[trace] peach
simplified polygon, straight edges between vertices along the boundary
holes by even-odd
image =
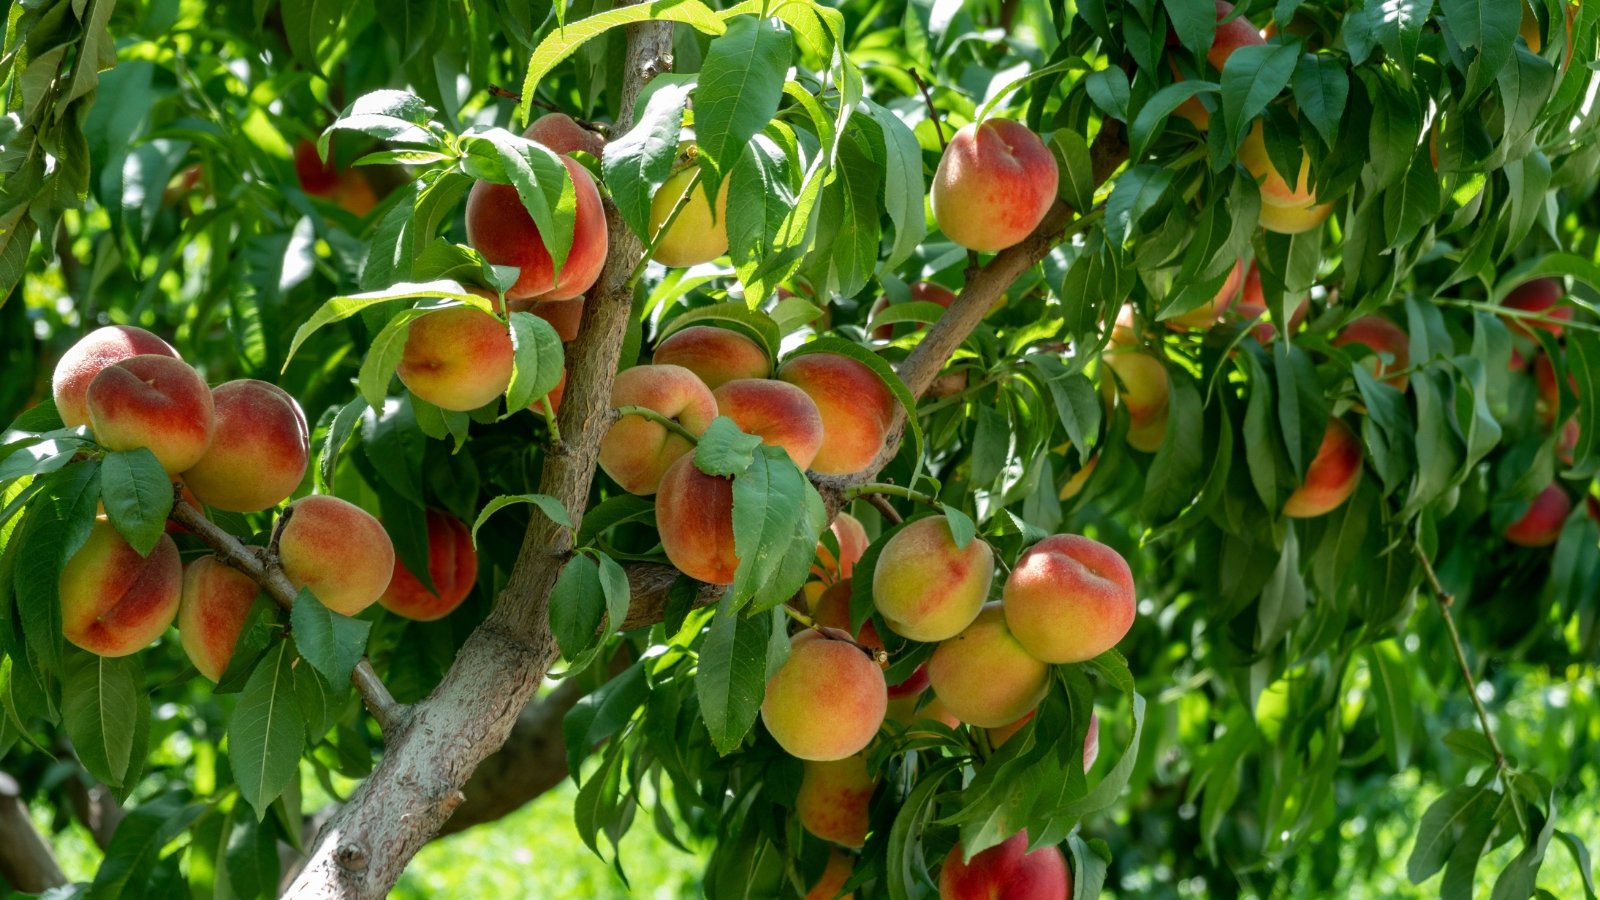
[[[1532,338],[1534,329],[1545,331],[1558,339],[1564,332],[1564,322],[1572,320],[1573,312],[1571,307],[1561,303],[1566,294],[1565,285],[1557,278],[1540,278],[1523,283],[1508,293],[1502,304],[1507,308],[1529,313],[1540,314],[1541,318],[1517,317],[1507,317],[1508,328],[1515,334]]]
[[[876,663],[852,643],[836,640],[811,629],[795,636],[787,660],[767,682],[760,718],[779,745],[788,753],[804,760],[823,761],[844,759],[863,750],[877,734],[886,714],[887,696],[883,672]]]
[[[991,746],[996,749],[1003,745],[1023,729],[1037,715],[1037,708],[1029,711],[1021,717],[1013,722],[1002,726],[985,729]]]
[[[279,527],[279,558],[284,574],[296,588],[308,588],[328,609],[352,617],[374,603],[385,591],[393,575],[395,556],[391,539],[376,518],[355,505],[330,495],[311,495],[296,501],[283,514],[289,519]]]
[[[1405,332],[1389,320],[1377,315],[1369,315],[1351,321],[1331,340],[1334,347],[1344,347],[1356,344],[1369,348],[1374,354],[1362,362],[1375,378],[1384,379],[1386,374],[1409,368],[1409,338]],[[1407,375],[1401,374],[1386,378],[1389,384],[1399,390],[1404,391],[1408,382]]]
[[[434,589],[428,590],[396,555],[391,579],[379,600],[384,608],[402,617],[417,621],[432,621],[444,617],[461,604],[475,584],[478,570],[477,557],[468,527],[460,520],[437,510],[426,511],[429,553],[428,570]]]
[[[1215,297],[1208,303],[1166,320],[1167,326],[1175,330],[1186,329],[1204,330],[1213,326],[1233,304],[1239,296],[1245,277],[1245,267],[1243,259],[1239,259],[1231,270]]]
[[[958,296],[948,288],[932,282],[918,281],[909,286],[910,293],[909,302],[933,302],[947,310]],[[876,340],[891,340],[896,324],[890,323],[874,327],[871,332],[871,337]],[[869,321],[888,308],[890,304],[888,296],[880,296],[869,310]],[[919,324],[914,330],[921,331],[926,327]]]
[[[1247,271],[1242,292],[1232,311],[1241,322],[1252,322],[1251,333],[1259,343],[1266,344],[1274,338],[1277,330],[1275,324],[1267,319],[1269,311],[1263,292],[1259,269],[1253,261]],[[1308,297],[1301,296],[1289,317],[1288,332],[1294,333],[1303,322],[1309,310]]]
[[[260,380],[242,379],[221,384],[212,391],[215,414],[215,426],[210,447],[197,463],[184,472],[184,483],[206,505],[233,512],[251,512],[271,508],[289,497],[299,487],[308,465],[310,435],[304,415],[295,399],[277,386]]]
[[[1558,483],[1552,483],[1537,495],[1521,518],[1507,527],[1503,532],[1506,539],[1516,545],[1526,547],[1544,547],[1554,544],[1559,537],[1563,525],[1572,508],[1571,499]]]
[[[873,600],[877,609],[891,629],[910,640],[936,642],[955,637],[974,622],[988,597],[994,570],[993,549],[983,540],[975,537],[963,548],[957,549],[949,523],[945,516],[929,516],[906,524],[883,545],[873,573]]]
[[[823,421],[816,404],[804,391],[786,382],[768,379],[736,379],[720,386],[713,391],[718,414],[729,418],[744,432],[761,437],[764,444],[781,447],[800,470],[808,468],[823,443]]]
[[[817,882],[813,884],[804,896],[804,900],[853,900],[854,892],[841,894],[842,889],[853,873],[854,867],[854,856],[839,849],[832,849],[827,864]]]
[[[1004,586],[1003,605],[1006,624],[1018,643],[1037,659],[1052,663],[1072,663],[1090,660],[1116,645],[1126,635],[1135,618],[1137,598],[1130,568],[1118,551],[1087,537],[1059,533],[1038,542],[1019,558]]]
[[[561,341],[569,342],[575,339],[579,331],[584,305],[582,298],[574,300],[560,301],[528,301],[524,310],[544,319],[551,324]]]
[[[693,449],[691,443],[658,423],[637,415],[623,415],[610,427],[600,443],[598,459],[602,469],[626,491],[641,496],[655,493],[668,467]],[[694,436],[702,435],[717,414],[717,401],[705,384],[688,369],[672,365],[635,366],[618,374],[614,381],[611,400],[613,407],[642,406],[675,420]]]
[[[578,151],[586,152],[597,158],[602,156],[606,142],[600,135],[581,126],[571,117],[563,113],[550,112],[533,121],[522,134],[524,138],[539,143],[557,153],[566,154]]]
[[[662,547],[671,563],[689,577],[711,584],[732,584],[738,565],[733,532],[732,511],[732,478],[708,475],[696,468],[691,453],[682,456],[670,465],[659,482],[656,500],[656,514]]]
[[[98,443],[111,450],[149,449],[169,475],[178,475],[202,460],[212,441],[215,422],[214,402],[210,390],[195,370],[178,359],[162,355],[139,355],[104,368],[90,383],[87,397],[91,428]]]
[[[951,729],[961,728],[961,720],[956,717],[937,696],[930,692],[927,701],[918,708],[917,704],[921,694],[915,694],[904,700],[898,699],[892,701],[896,707],[896,720],[907,725],[907,736],[916,737],[934,736],[938,733],[927,725],[939,724]]]
[[[838,580],[847,580],[851,578],[854,566],[864,554],[870,542],[862,523],[849,514],[842,512],[836,515],[829,527],[838,545],[838,557],[820,540],[817,546],[817,561],[811,568],[811,573],[826,583]]]
[[[1050,673],[1049,665],[1030,655],[1008,628],[1002,603],[985,604],[974,622],[958,635],[941,643],[927,663],[931,687],[948,711],[967,724],[985,728],[1002,726],[1014,721],[1038,704],[1047,690]]]
[[[941,231],[953,242],[972,251],[991,252],[1002,250],[1023,241],[1040,223],[1056,199],[1059,176],[1056,161],[1041,139],[1023,124],[1003,119],[990,119],[980,123],[968,123],[951,138],[942,155],[931,188],[931,208]]]
[[[163,533],[147,556],[141,557],[105,517],[95,519],[85,543],[67,560],[58,578],[63,634],[70,643],[102,657],[127,656],[153,643],[174,621],[181,597],[182,566],[176,544]]]
[[[652,358],[652,363],[676,365],[689,370],[701,378],[708,387],[714,390],[735,379],[763,379],[771,376],[771,360],[755,341],[737,332],[725,328],[695,325],[677,330],[659,343]]]
[[[1095,453],[1086,464],[1066,480],[1059,492],[1059,499],[1064,502],[1071,500],[1080,494],[1098,464],[1099,454]]]
[[[1361,479],[1363,456],[1360,440],[1341,419],[1330,418],[1317,454],[1308,466],[1304,481],[1289,497],[1283,509],[1284,516],[1306,518],[1320,516],[1339,506],[1354,492]]]
[[[365,172],[353,168],[341,169],[321,159],[314,142],[302,138],[295,147],[294,163],[299,182],[306,194],[329,200],[357,216],[366,216],[377,204],[378,198]]]
[[[813,621],[819,626],[836,629],[855,638],[858,643],[875,650],[883,650],[885,646],[871,619],[864,621],[859,631],[851,627],[851,612],[852,586],[850,581],[839,581],[825,588],[812,608]],[[896,692],[891,687],[891,696]]]
[[[1139,350],[1111,350],[1102,355],[1102,360],[1114,375],[1119,387],[1118,394],[1129,413],[1130,425],[1127,435],[1129,445],[1142,452],[1152,453],[1159,449],[1165,438],[1170,387],[1169,375],[1163,363],[1152,354]]]
[[[519,277],[505,296],[510,300],[569,300],[582,296],[598,278],[608,250],[609,235],[598,189],[588,171],[569,157],[561,157],[573,181],[577,201],[571,246],[558,280],[555,275],[552,260],[537,226],[512,185],[478,181],[469,192],[466,208],[467,242],[492,264],[520,267]]]
[[[879,376],[861,362],[838,354],[812,353],[790,358],[778,371],[779,379],[799,387],[816,403],[822,418],[824,433],[822,444],[811,464],[812,471],[826,475],[852,474],[869,466],[883,448],[897,401]]]
[[[138,327],[117,325],[100,328],[82,338],[66,351],[56,365],[52,378],[52,393],[60,417],[66,427],[79,427],[91,423],[86,400],[90,382],[106,367],[136,356],[145,355],[160,355],[178,358],[177,352],[163,340],[150,332]]]
[[[1027,853],[1028,832],[1022,831],[1002,842],[978,853],[965,861],[962,846],[958,843],[945,859],[939,878],[939,900],[1071,900],[1072,884],[1065,858],[1057,847],[1049,846]]]
[[[845,847],[858,848],[863,845],[869,826],[868,805],[877,784],[867,769],[865,757],[859,753],[838,760],[805,762],[796,807],[797,818],[805,829],[819,838]]]
[[[1299,234],[1319,226],[1332,212],[1332,203],[1317,204],[1317,196],[1310,186],[1310,160],[1302,153],[1300,168],[1295,185],[1291,187],[1268,157],[1261,122],[1257,120],[1239,150],[1238,158],[1252,176],[1260,180],[1261,205],[1260,224],[1266,230],[1284,234]]]
[[[695,185],[694,192],[664,234],[660,234],[652,258],[666,267],[683,268],[714,260],[728,251],[727,218],[729,179],[724,178],[720,186],[714,211],[703,179]],[[689,185],[698,170],[693,166],[688,166],[672,174],[652,198],[649,222],[650,236],[658,235],[675,207],[689,190]]]
[[[214,556],[208,555],[195,560],[183,569],[181,599],[177,615],[180,641],[187,655],[201,674],[212,682],[218,682],[228,665],[260,588],[253,579]]]
[[[1565,421],[1562,426],[1556,448],[1557,457],[1566,465],[1571,466],[1575,464],[1575,452],[1581,437],[1581,429],[1576,417],[1571,417]]]
[[[1211,67],[1220,73],[1229,57],[1240,47],[1265,43],[1264,39],[1247,18],[1241,15],[1228,21],[1222,21],[1234,12],[1234,4],[1217,0],[1215,5],[1218,24],[1214,34],[1212,45],[1206,53],[1206,58]],[[1208,130],[1210,113],[1197,97],[1191,97],[1178,107],[1175,112],[1194,123],[1199,130]],[[1170,30],[1167,41],[1169,47],[1179,42],[1176,33]],[[1174,63],[1173,68],[1176,82],[1182,80]]]
[[[490,403],[506,391],[512,376],[514,350],[507,326],[494,316],[472,307],[463,306],[444,309],[426,314],[412,322],[396,373],[402,382],[414,395],[444,410],[471,411]]]

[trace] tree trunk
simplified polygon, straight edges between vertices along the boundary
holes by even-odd
[[[0,773],[0,875],[18,892],[37,893],[68,883],[49,845],[34,827],[16,781],[6,773]]]

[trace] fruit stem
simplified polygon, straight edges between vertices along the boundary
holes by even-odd
[[[939,143],[941,154],[945,151],[947,144],[943,131],[941,121],[932,99],[930,89],[914,66],[907,70],[919,89],[927,107],[930,119],[934,125]]]
[[[698,445],[698,438],[675,420],[647,407],[634,405],[626,405],[614,408],[619,417],[630,415],[635,415],[649,420],[661,425],[670,431],[687,440],[692,444]]]
[[[548,394],[540,401],[546,423],[551,437],[552,446],[558,446],[562,443],[561,434]]]
[[[814,629],[818,628],[817,624],[814,619],[791,606],[787,603],[783,603],[781,608],[794,620],[807,628]]]
[[[845,490],[841,497],[842,501],[847,502],[863,496],[874,495],[889,497],[897,497],[921,503],[937,510],[942,508],[935,498],[927,494],[903,486],[884,483],[868,483]]]

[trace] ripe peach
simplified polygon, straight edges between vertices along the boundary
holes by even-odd
[[[1008,629],[1002,604],[996,602],[985,605],[974,622],[958,635],[941,643],[927,663],[932,688],[946,708],[963,722],[980,727],[998,727],[1014,721],[1038,704],[1046,692],[1050,673],[1049,666],[1031,655]]]
[[[284,575],[298,588],[308,588],[328,609],[352,617],[374,603],[383,593],[393,575],[395,556],[391,540],[377,519],[355,505],[330,495],[311,495],[296,501],[283,513],[290,518],[280,527],[279,556]]]
[[[850,579],[855,565],[866,551],[870,541],[861,522],[848,513],[840,512],[828,527],[833,534],[839,549],[838,557],[820,540],[817,546],[817,562],[812,565],[810,572],[825,583]]]
[[[1403,330],[1386,318],[1376,315],[1369,315],[1354,320],[1347,324],[1332,341],[1333,346],[1338,347],[1360,344],[1372,350],[1374,355],[1364,360],[1363,365],[1377,378],[1383,379],[1387,373],[1409,368],[1409,338]],[[1404,392],[1408,382],[1407,375],[1400,374],[1387,378],[1388,384]]]
[[[732,330],[710,326],[688,326],[671,334],[658,345],[652,358],[652,363],[678,365],[698,375],[712,391],[733,379],[763,379],[771,376],[771,361],[754,340]]]
[[[1230,55],[1240,47],[1265,43],[1264,39],[1247,18],[1241,15],[1225,23],[1224,19],[1234,12],[1233,4],[1217,0],[1216,5],[1217,26],[1211,47],[1206,54],[1206,58],[1211,67],[1220,73]],[[1190,120],[1201,131],[1208,130],[1210,113],[1197,97],[1191,97],[1176,109],[1176,114]],[[1176,33],[1169,30],[1167,41],[1169,47],[1179,42]],[[1173,70],[1176,82],[1182,80],[1174,63]]]
[[[1065,858],[1057,847],[1049,846],[1027,853],[1028,832],[1022,831],[999,844],[982,851],[965,861],[961,845],[957,844],[946,858],[940,873],[939,900],[1071,900],[1072,884]]]
[[[412,322],[397,371],[400,380],[413,394],[444,410],[471,411],[490,403],[506,391],[512,376],[514,350],[507,326],[494,316],[472,307],[462,306],[443,309],[424,315]]]
[[[1525,547],[1544,547],[1554,544],[1559,537],[1563,525],[1572,508],[1571,499],[1558,483],[1552,483],[1537,495],[1524,515],[1505,529],[1504,535],[1511,543]]]
[[[138,355],[161,355],[178,358],[177,352],[162,339],[142,328],[118,325],[99,328],[82,338],[66,351],[56,365],[52,379],[52,394],[62,421],[68,428],[89,425],[90,419],[87,404],[87,391],[92,380],[106,367]]]
[[[602,439],[598,457],[601,468],[626,491],[638,495],[655,493],[664,473],[673,462],[692,451],[692,445],[660,424],[637,415],[623,415],[613,424]],[[672,365],[635,366],[618,374],[613,384],[612,407],[642,406],[676,420],[693,435],[701,436],[717,414],[717,402],[711,391],[688,369]]]
[[[858,753],[838,760],[826,761],[805,761],[796,807],[797,817],[804,828],[817,837],[845,847],[859,848],[863,845],[869,825],[868,806],[876,785],[868,770],[865,757]]]
[[[208,555],[195,560],[183,569],[181,602],[178,608],[177,622],[181,644],[190,659],[202,675],[213,682],[219,681],[233,655],[248,614],[261,589],[253,579],[214,556]]]
[[[323,162],[313,141],[302,139],[295,145],[294,164],[300,184],[306,194],[329,200],[357,216],[365,216],[377,205],[378,199],[366,173],[354,168],[341,170],[330,162]]]
[[[932,282],[918,281],[909,286],[910,293],[909,302],[933,302],[947,310],[958,296],[948,288]],[[891,323],[872,328],[871,337],[876,340],[889,340],[893,335],[895,324]],[[880,296],[869,310],[869,321],[890,306],[888,296]],[[918,325],[915,330],[923,330],[926,326]]]
[[[1237,319],[1244,322],[1253,322],[1251,333],[1259,343],[1267,344],[1275,337],[1277,329],[1274,323],[1263,318],[1269,313],[1261,283],[1259,268],[1253,261],[1247,270],[1242,293],[1232,312]],[[1289,317],[1288,331],[1293,334],[1304,321],[1309,309],[1308,297],[1301,296]]]
[[[1020,557],[1004,585],[1003,606],[1006,624],[1018,643],[1037,659],[1054,664],[1088,661],[1114,646],[1124,637],[1134,621],[1137,601],[1131,570],[1119,552],[1092,539],[1076,535],[1056,534],[1037,543]]]
[[[148,556],[141,557],[104,516],[96,519],[84,544],[65,563],[58,579],[64,637],[72,644],[103,657],[127,656],[153,643],[175,619],[181,594],[182,567],[176,545],[170,537],[162,534]]]
[[[1564,333],[1564,322],[1572,320],[1573,312],[1571,307],[1561,303],[1567,293],[1561,280],[1554,278],[1538,278],[1520,285],[1511,291],[1503,302],[1504,307],[1525,312],[1541,314],[1541,318],[1515,317],[1506,317],[1508,327],[1513,333],[1530,338],[1534,337],[1532,329],[1543,330],[1558,338]]]
[[[883,650],[885,646],[871,619],[864,621],[859,631],[851,627],[851,612],[852,586],[850,581],[838,581],[822,591],[812,608],[812,618],[817,625],[838,630],[855,638],[856,642],[875,650]],[[891,696],[896,692],[891,688]]]
[[[795,636],[788,659],[768,681],[760,717],[776,741],[787,752],[802,759],[820,761],[839,760],[862,751],[876,735],[886,714],[887,698],[883,672],[874,661],[853,644],[833,639],[810,629]]]
[[[1322,515],[1341,505],[1355,490],[1361,480],[1363,456],[1360,440],[1341,419],[1330,418],[1317,454],[1308,466],[1303,484],[1294,491],[1285,503],[1284,515],[1297,518],[1308,518]]]
[[[212,392],[215,414],[215,426],[211,445],[201,460],[184,472],[184,482],[206,505],[233,512],[251,512],[271,508],[290,496],[299,486],[308,466],[310,434],[302,410],[293,397],[276,386],[260,380],[242,379],[221,384]]]
[[[744,432],[762,437],[763,443],[784,449],[796,466],[803,470],[810,466],[823,442],[823,421],[816,404],[804,391],[786,382],[768,379],[735,379],[713,390],[718,414],[729,418]]]
[[[600,135],[581,126],[571,117],[563,113],[550,112],[533,121],[523,133],[523,138],[537,142],[560,155],[579,151],[586,152],[597,158],[602,156],[606,142]]]
[[[931,516],[908,523],[882,546],[873,574],[873,600],[878,611],[892,630],[913,641],[935,642],[953,638],[973,623],[986,601],[993,578],[994,564],[992,548],[982,539],[974,537],[962,550],[957,548],[946,516]]]
[[[1233,304],[1239,296],[1245,277],[1244,259],[1240,259],[1230,271],[1227,278],[1215,297],[1208,303],[1184,313],[1166,320],[1167,326],[1175,330],[1188,329],[1204,330],[1214,325]]]
[[[114,451],[148,447],[169,475],[182,474],[206,454],[212,440],[215,422],[214,404],[211,392],[194,368],[172,357],[152,354],[132,357],[103,369],[88,386],[87,401],[93,434],[101,445]]]
[[[683,268],[711,261],[727,252],[728,244],[726,213],[730,180],[724,177],[719,189],[714,212],[703,180],[695,185],[694,192],[670,227],[660,238],[651,258],[667,267]],[[697,171],[693,165],[673,173],[652,198],[649,225],[651,237],[658,234],[674,208],[689,190],[689,185]]]
[[[1119,388],[1118,394],[1129,413],[1130,423],[1127,439],[1130,446],[1142,452],[1153,453],[1162,445],[1166,431],[1170,382],[1165,366],[1153,354],[1140,350],[1111,350],[1103,354],[1102,360],[1115,376]]]
[[[841,894],[843,887],[854,872],[854,857],[845,851],[833,849],[823,872],[816,883],[805,893],[804,900],[854,900],[854,892]]]
[[[827,475],[843,475],[860,471],[871,463],[883,447],[897,401],[878,375],[861,362],[841,355],[826,353],[812,353],[790,358],[778,371],[778,379],[795,385],[809,395],[816,404],[822,417],[824,432],[822,445],[811,465],[812,471]]]
[[[952,137],[942,155],[931,188],[931,208],[941,231],[953,242],[968,249],[983,252],[999,251],[1023,241],[1040,223],[1056,199],[1059,176],[1056,161],[1041,139],[1024,125],[1003,118],[965,125]]]
[[[608,231],[598,189],[588,171],[569,157],[562,157],[574,185],[577,201],[573,240],[558,280],[554,275],[553,263],[542,236],[512,185],[478,181],[469,193],[466,209],[467,242],[492,264],[521,267],[518,279],[506,295],[509,300],[569,300],[582,296],[598,278],[608,250]]]
[[[1261,180],[1260,190],[1261,198],[1260,225],[1267,230],[1283,234],[1298,234],[1319,226],[1332,212],[1332,203],[1317,204],[1317,197],[1310,185],[1310,159],[1303,154],[1296,184],[1292,187],[1273,165],[1267,153],[1262,126],[1258,119],[1238,152],[1238,159],[1254,177]]]
[[[656,500],[656,517],[663,549],[673,565],[689,577],[711,584],[732,584],[738,566],[732,522],[732,479],[704,474],[694,464],[692,452],[673,461],[660,480]]]
[[[429,591],[396,555],[391,579],[379,600],[384,608],[400,616],[417,621],[432,621],[443,617],[459,606],[473,588],[477,577],[477,557],[468,527],[457,518],[431,508],[426,513],[429,555],[428,570],[434,589]]]
[[[584,303],[582,297],[574,300],[556,301],[525,301],[527,311],[549,322],[562,342],[570,342],[576,338],[580,327]]]

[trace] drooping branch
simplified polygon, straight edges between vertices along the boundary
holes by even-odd
[[[255,580],[275,602],[286,609],[291,607],[298,592],[277,563],[274,554],[261,548],[246,545],[205,517],[200,511],[180,498],[175,501],[171,517],[199,538],[224,562]],[[394,699],[364,656],[352,672],[351,681],[366,707],[379,724],[387,739],[404,724],[406,708]],[[280,518],[279,531],[284,520]],[[285,512],[285,518],[293,513]]]
[[[0,772],[0,876],[18,892],[38,893],[67,884],[67,880],[48,843],[33,825],[16,781],[8,774]]]

